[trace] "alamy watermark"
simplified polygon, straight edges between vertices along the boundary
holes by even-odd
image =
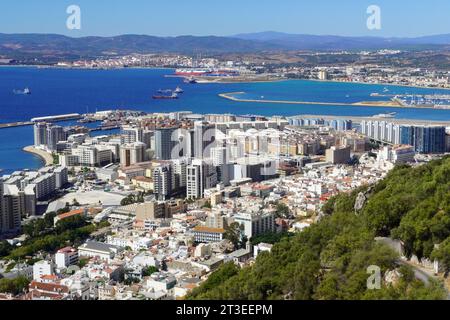
[[[370,275],[367,280],[367,289],[372,290],[380,290],[381,288],[381,270],[380,266],[372,265],[367,268],[367,273]]]
[[[370,30],[381,30],[381,8],[377,5],[370,5],[367,9],[367,14],[369,14],[369,16],[367,20],[367,28]]]
[[[81,30],[81,8],[77,5],[71,5],[67,7],[66,12],[69,16],[66,21],[66,27],[70,30]]]

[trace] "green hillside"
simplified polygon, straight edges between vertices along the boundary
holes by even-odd
[[[270,254],[266,253],[261,254],[254,265],[240,270],[230,263],[223,266],[211,276],[205,283],[190,294],[189,299],[302,299],[443,299],[447,295],[442,285],[431,278],[428,284],[416,279],[411,268],[400,263],[397,254],[386,246],[376,242],[374,238],[378,236],[388,236],[400,239],[405,243],[405,250],[408,255],[416,254],[419,258],[424,257],[438,258],[448,272],[450,268],[450,157],[416,168],[401,165],[390,173],[386,179],[371,188],[362,188],[350,194],[342,194],[330,200],[323,209],[327,215],[316,224],[296,236],[284,238],[276,244]],[[380,290],[367,290],[367,268],[372,265],[380,266],[383,278]],[[366,193],[367,199],[359,212],[355,212],[355,201],[361,193]],[[386,272],[394,270],[399,275],[394,282],[384,281]]]

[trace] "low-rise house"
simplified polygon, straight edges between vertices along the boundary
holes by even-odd
[[[147,280],[145,284],[145,287],[151,291],[159,292],[158,291],[164,292],[168,292],[175,287],[177,281],[174,275],[164,272],[159,272],[151,275]]]
[[[78,248],[78,252],[80,257],[95,257],[105,261],[109,262],[119,253],[124,250],[118,246],[110,245],[105,243],[93,241],[88,241],[79,247]]]
[[[54,225],[56,226],[57,223],[62,220],[78,216],[85,217],[87,216],[87,212],[88,212],[86,208],[83,208],[74,210],[71,211],[63,214],[57,215],[54,219]]]
[[[228,258],[229,258],[236,264],[242,264],[246,262],[253,256],[251,250],[247,249],[239,249],[229,254]]]
[[[26,295],[24,300],[68,300],[71,298],[69,292],[69,288],[64,285],[53,283],[45,283],[33,281],[29,285],[29,291]]]

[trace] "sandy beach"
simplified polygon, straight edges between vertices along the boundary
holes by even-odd
[[[23,151],[33,154],[37,156],[43,160],[46,166],[52,165],[54,161],[53,158],[52,154],[49,153],[45,151],[38,149],[33,146],[28,146],[24,148],[23,147]]]

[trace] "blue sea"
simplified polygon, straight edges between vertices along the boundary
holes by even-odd
[[[198,113],[220,113],[272,115],[326,114],[330,115],[367,116],[389,112],[397,112],[397,118],[440,120],[450,120],[450,110],[433,110],[368,107],[274,104],[235,102],[220,98],[218,94],[228,92],[246,92],[238,97],[250,99],[281,100],[298,100],[314,102],[334,102],[351,103],[361,101],[380,100],[380,97],[370,97],[371,92],[383,93],[384,85],[373,85],[308,81],[287,81],[264,83],[204,84],[184,84],[181,78],[165,77],[174,71],[167,69],[140,69],[86,70],[25,67],[0,67],[0,123],[27,121],[34,117],[71,113],[82,113],[116,109],[130,109],[151,112],[164,112],[188,110]],[[5,173],[26,168],[31,169],[40,167],[43,163],[39,158],[23,152],[22,147],[33,144],[33,130],[31,126],[7,129],[0,129],[0,168]],[[161,89],[173,89],[180,85],[186,92],[177,100],[153,100],[151,96]],[[393,86],[389,86],[389,94],[403,94],[450,93],[450,91]],[[31,88],[32,95],[14,95],[13,90]]]

